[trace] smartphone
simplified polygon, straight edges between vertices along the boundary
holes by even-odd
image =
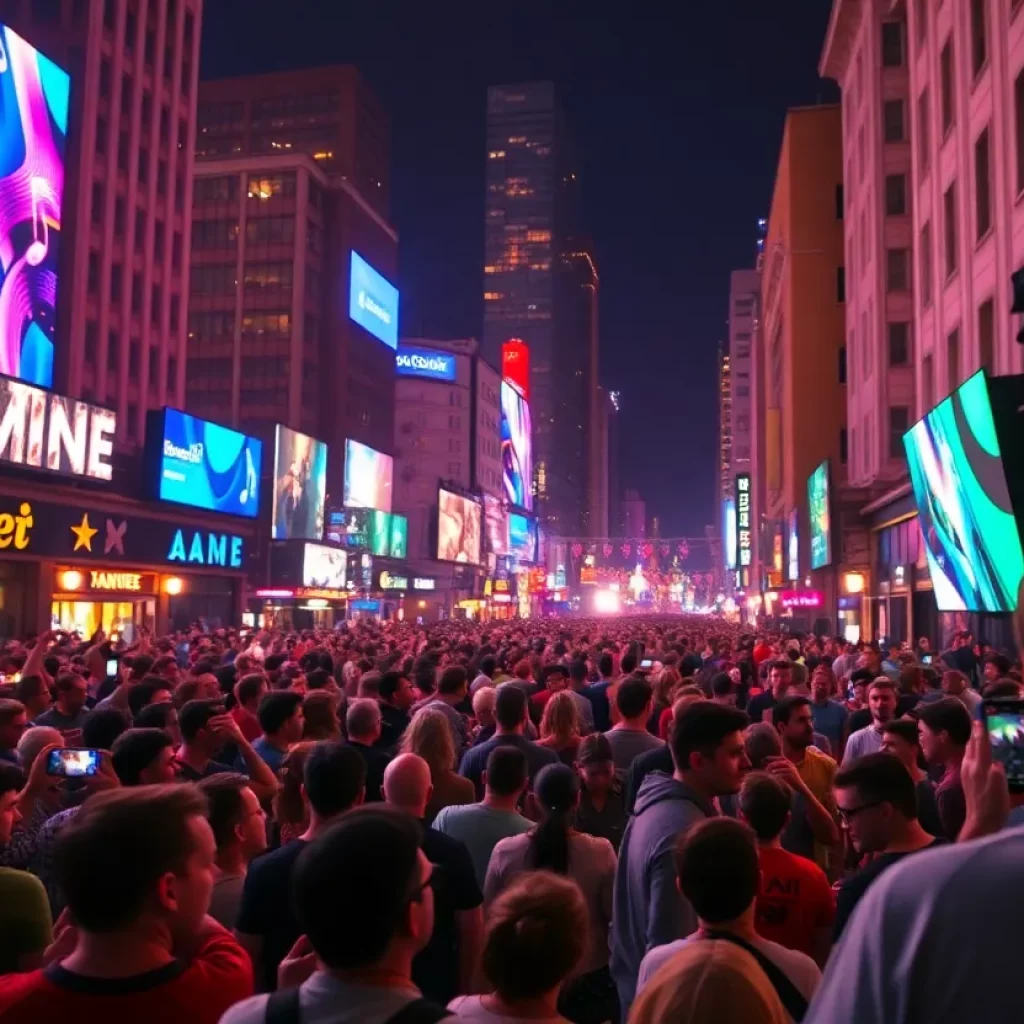
[[[652,669],[654,664],[653,659],[649,658],[643,658],[639,663],[639,668],[643,671],[648,671]]]
[[[109,636],[110,643],[117,643],[120,637],[119,631],[112,631]]]
[[[119,663],[117,658],[108,658],[106,662],[106,673],[107,677],[115,677],[118,673],[118,669]]]
[[[1009,790],[1013,794],[1024,792],[1024,700],[1013,698],[990,698],[982,701],[982,712],[991,745],[993,758],[1004,766]]]
[[[929,653],[921,654],[921,663],[925,665],[931,665],[934,659],[934,655]]]
[[[78,748],[59,748],[49,752],[47,766],[47,775],[74,778],[92,776],[96,774],[99,768],[100,760],[100,751],[94,749]]]

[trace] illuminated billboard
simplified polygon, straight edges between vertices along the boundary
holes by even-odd
[[[723,539],[725,562],[727,569],[736,569],[737,541],[736,506],[734,497],[727,497],[723,503]]]
[[[744,473],[736,475],[736,532],[737,540],[736,545],[738,566],[742,569],[749,567],[752,561],[752,540],[753,536],[751,498],[751,479],[750,474]]]
[[[479,564],[481,559],[481,541],[482,509],[479,503],[469,498],[441,488],[439,492],[438,539],[437,560],[475,564]]]
[[[259,514],[259,486],[262,464],[262,441],[236,431],[171,408],[150,412],[147,421],[147,452],[148,470],[155,478],[154,496],[160,499],[202,509],[253,518]]]
[[[389,555],[391,536],[391,514],[377,509],[369,510],[370,546],[371,553],[375,556],[385,557]]]
[[[398,348],[396,355],[396,371],[399,376],[418,377],[447,382],[455,382],[457,371],[456,356],[450,353],[446,353],[431,349],[403,345]]]
[[[530,368],[529,348],[522,339],[514,338],[504,342],[502,346],[502,355],[501,374],[503,379],[508,380],[519,393],[529,402],[530,396],[529,380]]]
[[[7,27],[0,24],[0,236],[0,373],[46,387],[52,386],[56,308],[60,249],[70,80],[68,74]]]
[[[304,545],[303,564],[303,587],[339,590],[345,589],[346,584],[347,554],[344,550],[308,542]]]
[[[406,558],[408,554],[408,520],[406,516],[395,513],[390,516],[390,535],[388,555],[393,558]]]
[[[534,561],[536,556],[536,543],[535,520],[517,513],[510,513],[508,517],[509,527],[509,545],[511,553],[526,561]]]
[[[509,519],[508,514],[500,498],[485,493],[484,498],[484,512],[486,532],[489,551],[499,557],[510,553],[509,528]]]
[[[324,524],[327,457],[327,445],[323,442],[279,424],[276,430],[274,472],[272,525],[272,538],[280,540],[292,538],[318,540],[323,536]]]
[[[808,479],[808,493],[810,548],[810,569],[816,570],[828,565],[832,560],[830,511],[830,494],[829,465],[827,459],[817,467]]]
[[[393,349],[397,349],[398,337],[399,290],[352,249],[351,256],[349,314],[351,319]]]
[[[799,579],[799,545],[798,510],[795,508],[790,511],[787,535],[787,577],[789,581],[795,581]]]
[[[507,501],[512,505],[529,510],[533,509],[532,480],[533,476],[532,457],[532,430],[529,403],[504,379],[501,385],[501,446],[503,489]]]
[[[393,471],[393,458],[353,439],[346,439],[343,504],[347,507],[367,508],[390,512],[392,505]]]

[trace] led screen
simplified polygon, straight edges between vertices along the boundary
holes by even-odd
[[[63,225],[64,158],[69,104],[70,76],[11,30],[0,24],[0,272],[0,373],[46,387],[52,386],[59,250]]]
[[[515,513],[510,513],[508,517],[510,552],[528,561],[533,561],[535,557],[536,539],[534,521],[528,517]]]
[[[501,556],[509,554],[510,550],[509,541],[509,519],[508,514],[500,498],[484,494],[484,511],[486,531],[489,550],[496,555]]]
[[[533,509],[532,482],[532,431],[529,404],[507,381],[501,383],[501,447],[503,470],[503,486],[506,499],[510,504],[529,510]]]
[[[207,510],[254,518],[259,513],[259,486],[262,464],[262,441],[177,410],[169,408],[150,414],[147,441],[151,468],[157,475],[156,498]]]
[[[369,511],[370,537],[370,548],[373,555],[383,557],[388,556],[390,548],[390,541],[391,517],[390,513],[375,509]]]
[[[390,512],[392,506],[393,458],[353,439],[347,439],[345,448],[344,505],[348,507],[370,508]]]
[[[346,509],[343,514],[342,522],[340,530],[340,541],[350,548],[369,548],[371,541],[371,509]]]
[[[792,509],[789,516],[787,536],[787,578],[791,581],[799,580],[799,543],[798,520],[798,509]]]
[[[482,510],[480,504],[468,498],[441,488],[439,494],[438,539],[437,559],[445,561],[479,564],[481,556],[481,540]]]
[[[408,518],[398,514],[392,514],[390,524],[390,537],[388,554],[393,558],[406,558],[408,554]]]
[[[808,479],[808,498],[810,533],[810,566],[813,571],[828,565],[832,560],[831,540],[829,468],[827,460],[817,467]]]
[[[324,524],[327,454],[327,447],[325,443],[281,425],[276,429],[272,521],[272,534],[275,539],[304,539],[319,540],[323,534]]]
[[[723,533],[726,565],[727,569],[734,569],[736,565],[736,544],[737,540],[736,527],[736,512],[735,499],[731,497],[725,499],[723,503]]]
[[[351,256],[349,315],[351,319],[393,349],[397,349],[398,333],[399,290],[353,250]]]
[[[396,356],[396,371],[399,376],[419,377],[441,381],[451,382],[456,380],[456,355],[435,350],[403,345],[398,348]]]
[[[937,607],[943,611],[1009,612],[1016,608],[1018,588],[1024,571],[1024,556],[1007,485],[1007,479],[985,374],[979,371],[904,434],[904,443]]]
[[[347,554],[344,550],[307,542],[304,546],[303,567],[303,586],[327,589],[342,590],[346,585]]]

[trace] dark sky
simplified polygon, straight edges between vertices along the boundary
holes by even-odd
[[[622,392],[621,473],[624,486],[636,486],[666,533],[701,533],[714,516],[717,427],[716,346],[725,337],[729,270],[753,264],[757,217],[767,215],[786,107],[835,100],[834,86],[818,81],[817,69],[830,0],[691,0],[671,5],[515,0],[510,3],[432,4],[417,0],[206,0],[202,76],[213,77],[351,62],[363,71],[393,112],[392,220],[400,233],[401,332],[436,337],[481,336],[485,97],[487,85],[534,79],[555,80],[580,152],[585,219],[596,245],[601,287],[601,382]]]

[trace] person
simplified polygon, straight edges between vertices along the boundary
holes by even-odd
[[[575,704],[579,719],[581,735],[585,736],[595,731],[595,727],[593,706],[587,694],[588,686],[587,682],[588,674],[586,661],[582,658],[575,658],[570,661],[568,668],[569,678],[569,693]]]
[[[546,747],[556,753],[563,764],[572,765],[575,761],[580,742],[580,723],[577,709],[569,691],[562,690],[553,694],[549,700],[545,703],[541,720],[539,745]]]
[[[19,764],[17,748],[22,736],[28,727],[28,719],[26,709],[19,701],[9,698],[0,698],[0,762],[7,762],[15,766]]]
[[[496,730],[495,710],[497,697],[497,691],[495,687],[482,687],[472,696],[472,703],[473,715],[477,723],[473,733],[473,746],[483,743],[492,738]]]
[[[716,703],[735,707],[737,703],[737,697],[736,688],[732,678],[727,672],[718,672],[711,678],[711,699]]]
[[[149,705],[155,703],[172,703],[172,690],[166,679],[156,676],[147,676],[131,687],[127,695],[127,712],[129,719],[133,722],[138,715]],[[99,705],[93,710],[99,710]]]
[[[976,715],[982,699],[981,695],[971,687],[967,675],[957,669],[951,669],[943,672],[941,686],[945,694],[958,699],[963,703],[972,717]]]
[[[535,720],[540,717],[549,700],[556,694],[565,691],[568,685],[568,670],[566,666],[558,663],[545,666],[542,676],[544,686],[530,697],[530,704]]]
[[[143,708],[133,721],[134,728],[153,728],[165,730],[171,738],[175,747],[180,746],[181,742],[181,736],[178,715],[178,710],[173,703],[163,703],[159,704],[150,704]]]
[[[388,765],[384,782],[385,802],[392,807],[411,815],[423,825],[421,849],[438,874],[438,888],[435,895],[435,917],[433,933],[428,944],[413,961],[412,976],[414,982],[427,998],[443,1005],[460,993],[469,990],[476,974],[480,943],[483,933],[482,894],[476,881],[469,852],[463,843],[426,826],[424,820],[430,795],[431,779],[429,767],[423,759],[414,754],[401,754]]]
[[[464,754],[458,773],[472,782],[479,800],[483,796],[482,776],[491,750],[501,746],[509,746],[519,748],[526,757],[531,779],[547,764],[557,763],[559,759],[555,752],[525,738],[523,734],[528,716],[528,702],[525,692],[514,684],[499,686],[495,708],[496,734],[486,742],[473,747]]]
[[[233,928],[237,920],[246,872],[251,861],[267,850],[266,816],[246,777],[236,773],[219,773],[200,780],[198,785],[208,804],[207,817],[216,843],[215,874],[208,914],[226,928]]]
[[[886,723],[883,729],[882,752],[893,754],[901,761],[915,783],[919,822],[926,832],[935,836],[944,835],[944,830],[936,801],[934,784],[920,766],[922,756],[918,723],[913,718],[899,718]]]
[[[294,867],[294,886],[297,926],[303,937],[291,950],[287,965],[301,985],[283,989],[275,998],[281,1019],[338,1024],[387,1024],[402,1014],[418,1024],[433,1024],[448,1017],[447,1011],[424,1001],[412,978],[412,965],[433,935],[435,910],[432,881],[435,868],[421,850],[422,829],[412,817],[379,804],[352,811],[308,844]],[[267,995],[259,995],[233,1006],[219,1024],[263,1024],[270,1019]]]
[[[252,861],[245,879],[235,934],[252,959],[258,988],[269,991],[275,987],[278,966],[300,935],[290,896],[289,888],[297,859],[304,849],[350,809],[364,801],[366,768],[363,759],[350,747],[338,741],[320,741],[307,756],[304,774],[304,793],[309,809],[309,823],[305,832],[297,839]]]
[[[837,891],[836,912],[833,939],[838,940],[857,904],[874,881],[891,866],[910,854],[931,848],[945,841],[925,832],[918,821],[915,785],[907,770],[895,756],[882,752],[862,756],[841,769],[834,780],[838,806],[852,845],[858,853],[874,855],[868,864],[844,880]]]
[[[581,778],[580,800],[576,815],[576,828],[583,833],[608,840],[617,854],[628,818],[626,806],[625,781],[623,774],[616,771],[611,746],[604,734],[592,733],[582,739],[577,755],[576,766]]]
[[[410,722],[409,710],[414,703],[415,695],[412,683],[408,676],[400,672],[392,671],[383,673],[378,688],[378,693],[381,709],[381,735],[376,744],[381,748],[393,753]]]
[[[814,730],[824,735],[830,743],[833,756],[837,762],[841,762],[846,738],[849,712],[841,702],[834,699],[836,682],[830,666],[820,663],[813,671],[811,677],[811,691],[812,699],[811,708]]]
[[[754,697],[747,706],[747,713],[753,723],[764,721],[771,721],[770,714],[776,704],[788,693],[792,680],[792,662],[787,659],[779,659],[770,663],[768,671],[768,690]]]
[[[692,908],[680,897],[676,888],[673,855],[676,839],[700,821],[716,815],[715,797],[738,792],[743,772],[749,767],[741,732],[749,720],[742,711],[699,700],[686,707],[674,723],[670,747],[675,768],[672,777],[656,771],[645,777],[637,796],[634,812],[626,827],[620,851],[615,883],[610,965],[624,1015],[633,1001],[639,966],[647,949],[689,935],[697,926]]]
[[[47,969],[0,978],[0,1018],[7,1024],[47,1021],[145,1021],[149,1024],[215,1024],[226,1009],[252,993],[252,968],[244,951],[226,930],[206,915],[213,883],[215,844],[207,819],[204,796],[193,786],[170,784],[99,793],[89,798],[57,846],[57,873],[74,923],[62,924],[56,942],[61,954]]]
[[[349,703],[346,713],[346,729],[349,744],[363,757],[367,767],[366,786],[366,802],[375,802],[383,800],[382,787],[385,770],[392,757],[375,745],[381,734],[381,715],[380,706],[377,701],[367,698],[357,698]]]
[[[971,734],[971,718],[964,705],[954,697],[947,697],[918,709],[918,725],[921,751],[927,763],[942,769],[942,775],[935,789],[935,798],[942,827],[942,834],[950,841],[956,840],[964,823],[966,812],[964,792],[961,782],[961,766]]]
[[[23,675],[16,685],[14,692],[14,699],[21,703],[25,709],[28,721],[34,724],[36,719],[50,709],[53,703],[49,688],[41,675],[37,674]]]
[[[584,692],[585,696],[591,704],[593,711],[595,730],[603,733],[611,729],[611,716],[609,695],[615,683],[615,664],[613,655],[606,649],[598,659],[598,680],[588,685]]]
[[[261,699],[257,713],[261,734],[252,744],[252,749],[276,775],[291,744],[298,742],[302,739],[303,727],[303,694],[290,690],[269,692]],[[240,754],[238,768],[242,768],[245,762],[244,752]]]
[[[707,940],[730,942],[751,956],[771,981],[781,1002],[795,1020],[800,1020],[821,979],[820,969],[809,956],[762,937],[755,928],[756,906],[760,882],[760,867],[755,835],[748,826],[727,817],[700,822],[680,838],[675,855],[677,885],[680,893],[695,910],[698,928],[696,934],[665,944],[654,944],[644,957],[638,972],[637,991],[639,995],[663,965],[689,946],[702,947]]]
[[[660,748],[665,744],[646,729],[653,701],[653,690],[645,678],[634,676],[621,681],[616,691],[615,702],[620,718],[615,726],[604,734],[611,745],[616,770],[629,771],[634,759],[648,751]]]
[[[783,848],[780,837],[791,816],[792,791],[778,778],[765,772],[752,771],[743,779],[737,803],[740,819],[750,826],[756,836],[761,877],[755,910],[755,926],[759,935],[788,948],[800,951],[824,967],[831,945],[831,935],[835,914],[835,899],[827,878],[821,868],[806,858],[790,853]]]
[[[580,783],[578,775],[566,765],[550,765],[541,770],[535,781],[535,798],[540,814],[540,822],[527,833],[501,840],[495,847],[488,867],[484,888],[484,899],[488,908],[514,877],[524,872],[549,871],[572,879],[579,887],[588,911],[586,952],[579,965],[579,977],[573,987],[565,993],[566,1014],[575,1017],[571,1007],[575,1000],[588,998],[583,993],[604,992],[604,997],[597,1016],[602,1020],[615,1013],[614,989],[608,971],[608,940],[617,855],[609,842],[577,831],[572,824],[579,799]]]
[[[337,740],[342,739],[342,732],[336,709],[337,701],[334,695],[323,689],[305,693],[302,702],[302,741]]]
[[[849,713],[847,727],[847,738],[855,732],[870,725],[872,721],[871,711],[867,703],[867,690],[874,677],[868,668],[860,668],[853,671],[849,677],[849,686],[852,696],[844,703]]]
[[[478,673],[470,685],[470,695],[473,696],[483,688],[494,688],[494,677],[497,670],[497,661],[493,655],[488,654],[481,659]]]
[[[282,764],[279,774],[280,787],[272,802],[272,824],[277,841],[271,844],[276,847],[285,845],[303,834],[309,826],[309,808],[303,794],[305,764],[309,754],[316,746],[318,741],[304,740],[291,747]]]
[[[54,727],[61,731],[69,745],[73,745],[80,737],[81,729],[85,718],[89,713],[86,703],[88,698],[88,690],[86,680],[75,672],[65,672],[57,676],[54,686],[56,697],[54,705],[35,719],[34,724]]]
[[[982,657],[982,688],[1008,675],[1012,666],[1010,660],[1003,654],[991,650]]]
[[[522,751],[509,747],[499,747],[491,751],[483,777],[485,794],[482,802],[442,808],[434,819],[432,827],[443,834],[464,843],[469,851],[478,885],[483,889],[488,867],[494,848],[500,840],[527,832],[532,828],[532,822],[519,813],[517,807],[528,786],[529,780],[526,758]],[[494,691],[478,690],[478,694]]]
[[[264,673],[257,672],[244,675],[234,686],[235,705],[229,713],[239,726],[243,736],[251,742],[257,741],[262,732],[257,714],[261,701],[269,691],[268,681]]]
[[[432,823],[437,814],[443,807],[473,803],[478,797],[472,783],[454,772],[452,766],[455,755],[455,747],[451,729],[445,716],[441,711],[431,707],[418,712],[403,735],[399,745],[399,753],[414,753],[424,759],[430,768],[433,788],[426,816],[427,823]]]
[[[465,669],[457,665],[451,665],[441,673],[436,692],[420,703],[413,709],[413,718],[428,709],[442,713],[445,718],[452,733],[455,755],[451,767],[457,766],[457,759],[468,746],[468,733],[466,720],[455,707],[466,700],[468,689],[468,679]]]
[[[895,717],[897,702],[896,687],[894,682],[886,676],[882,675],[873,679],[867,687],[867,699],[872,723],[850,734],[844,750],[843,761],[844,766],[862,756],[880,751],[884,724]]]
[[[482,970],[493,991],[485,995],[461,995],[448,1003],[458,1020],[478,1024],[507,1024],[512,1021],[528,1020],[541,1024],[569,1024],[569,1019],[559,1014],[559,995],[567,979],[573,975],[585,952],[588,921],[586,905],[578,887],[571,881],[548,872],[529,872],[514,879],[489,907],[482,956]]]
[[[51,912],[45,888],[37,877],[26,871],[0,865],[0,975],[32,971],[41,965],[43,954],[51,940]],[[8,845],[15,825],[22,819],[17,803],[25,781],[23,773],[13,764],[0,763],[0,850]]]

